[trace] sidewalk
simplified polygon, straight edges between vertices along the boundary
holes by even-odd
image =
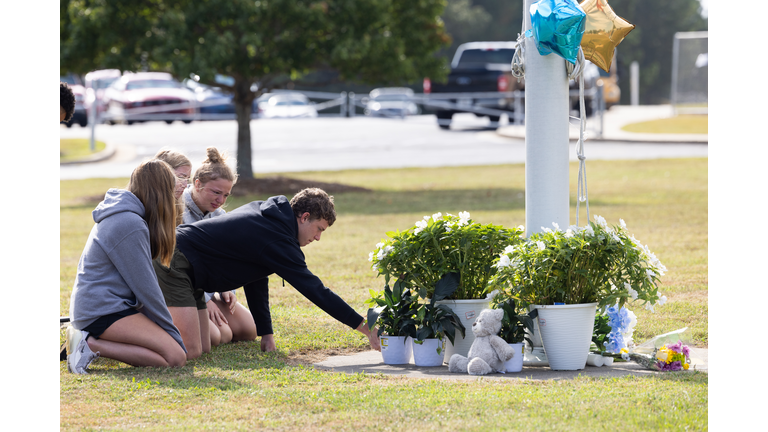
[[[708,134],[669,134],[635,133],[620,130],[623,126],[634,123],[672,117],[673,111],[671,105],[643,105],[639,106],[617,105],[604,112],[603,119],[603,130],[602,137],[598,136],[600,117],[591,117],[587,119],[586,132],[586,138],[590,141],[637,142],[655,143],[659,142],[672,143],[695,143],[708,144]],[[497,133],[505,137],[525,139],[525,125],[512,125],[498,128]],[[577,141],[579,133],[578,126],[572,124],[569,128],[569,138]]]
[[[480,376],[450,373],[447,365],[436,367],[417,367],[413,363],[401,365],[387,365],[383,363],[381,352],[375,351],[367,351],[351,355],[331,357],[314,365],[317,369],[354,374],[359,373],[378,373],[415,378],[471,380],[486,379],[517,379],[540,380],[555,380],[570,379],[586,376],[600,378],[622,377],[627,375],[650,376],[664,373],[646,369],[634,362],[621,362],[615,361],[612,366],[604,366],[598,367],[586,366],[583,370],[569,371],[555,371],[546,366],[524,366],[522,371],[518,373],[496,373]],[[694,348],[695,354],[704,361],[704,366],[697,366],[697,370],[708,372],[708,349],[702,348]]]

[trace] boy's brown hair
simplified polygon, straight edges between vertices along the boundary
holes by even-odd
[[[305,213],[310,213],[310,220],[323,219],[328,222],[329,227],[336,221],[336,214],[333,200],[333,196],[329,196],[326,192],[318,188],[307,188],[297,193],[290,201],[290,204],[295,216],[299,218]]]

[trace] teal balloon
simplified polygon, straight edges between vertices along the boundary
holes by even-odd
[[[586,14],[574,0],[541,0],[529,6],[532,26],[532,32],[539,54],[543,56],[554,53],[562,57],[572,64],[576,63],[580,44],[584,33],[586,21]]]

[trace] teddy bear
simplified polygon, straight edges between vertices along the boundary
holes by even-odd
[[[472,325],[472,329],[475,338],[468,352],[468,358],[458,354],[453,354],[449,360],[449,371],[453,373],[468,373],[472,375],[483,375],[494,372],[505,372],[505,362],[509,360],[515,355],[515,351],[498,335],[501,328],[504,311],[500,309],[483,309]]]

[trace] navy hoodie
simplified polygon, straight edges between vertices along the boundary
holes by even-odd
[[[264,278],[274,273],[281,277],[317,306],[337,320],[354,329],[363,321],[362,317],[336,294],[325,286],[320,279],[309,271],[298,241],[298,224],[289,202],[285,196],[276,196],[264,201],[255,201],[244,205],[224,215],[177,227],[177,246],[192,265],[194,285],[208,292],[229,291]]]
[[[149,228],[144,218],[145,209],[141,201],[129,191],[120,189],[110,189],[103,200],[92,213],[95,224],[91,231],[80,259],[70,301],[70,316],[73,327],[82,330],[100,317],[132,308],[138,309],[167,332],[186,350],[179,332],[173,323],[152,265]]]

